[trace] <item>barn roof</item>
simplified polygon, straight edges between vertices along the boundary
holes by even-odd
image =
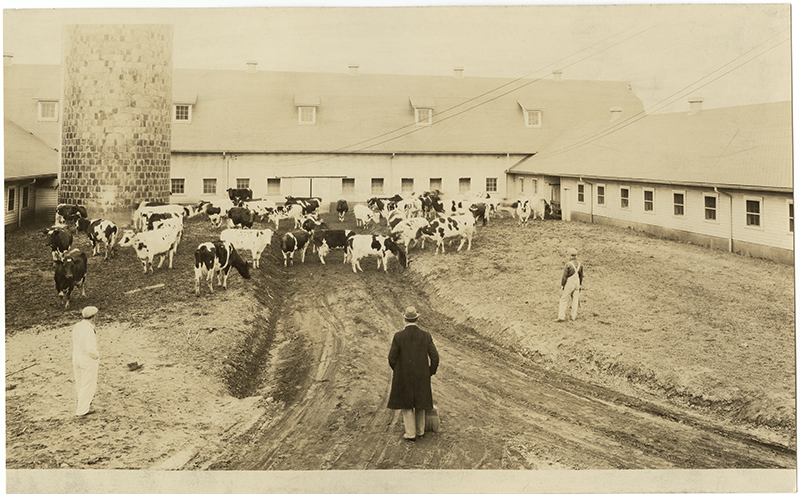
[[[694,114],[686,112],[640,116],[635,118],[589,122],[574,129],[543,147],[540,153],[513,166],[510,172],[580,177],[591,179],[613,179],[689,185],[712,185],[720,187],[752,188],[785,191],[793,189],[792,110],[790,101],[702,110]]]
[[[32,178],[47,176],[56,176],[59,165],[59,153],[50,147],[43,141],[5,117],[4,122],[4,180]]]

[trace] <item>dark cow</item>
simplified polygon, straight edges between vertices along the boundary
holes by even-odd
[[[253,193],[251,189],[247,188],[229,188],[227,190],[228,196],[234,205],[240,206],[243,201],[251,200],[253,197]]]
[[[73,236],[66,226],[54,226],[45,230],[44,234],[46,237],[46,244],[51,248],[53,261],[55,261],[60,259],[66,251],[70,248],[73,241]]]
[[[337,203],[336,210],[338,214],[339,220],[341,222],[343,222],[346,214],[349,210],[349,206],[346,200],[340,199]]]
[[[397,257],[400,265],[404,270],[407,264],[405,251],[397,245],[393,239],[387,236],[379,235],[354,235],[348,238],[347,256],[350,260],[353,272],[363,271],[360,265],[360,259],[371,256],[378,258],[377,269],[382,265],[386,273],[388,269],[388,261],[391,256]]]
[[[110,255],[113,255],[113,247],[116,241],[118,231],[118,227],[112,222],[108,220],[100,219],[91,220],[80,218],[76,221],[76,227],[77,231],[86,233],[92,244],[92,256],[100,255],[100,245],[105,245],[106,250],[104,260],[107,260]]]
[[[482,225],[486,227],[487,221],[487,205],[483,203],[475,203],[470,206],[469,209],[476,221],[482,221]]]
[[[433,191],[426,191],[421,194],[420,199],[422,206],[423,217],[428,218],[433,218],[439,213],[444,214],[444,206],[440,198],[440,193],[437,189]]]
[[[303,229],[285,233],[282,238],[281,247],[284,259],[284,265],[287,267],[293,264],[294,253],[299,251],[301,254],[301,262],[304,262],[305,254],[308,246],[311,242],[311,233]]]
[[[195,251],[195,294],[200,295],[200,281],[205,274],[210,293],[213,293],[213,275],[217,272],[218,286],[227,289],[227,279],[231,268],[235,268],[243,278],[250,279],[249,264],[240,257],[232,243],[227,240],[201,243]]]
[[[79,286],[81,290],[81,295],[85,298],[85,284],[87,265],[87,255],[76,248],[55,263],[55,273],[54,278],[57,292],[61,301],[66,300],[65,308],[69,308],[71,294],[73,289]]]
[[[303,207],[303,215],[313,214],[318,211],[322,203],[322,199],[318,197],[300,197],[286,196],[286,201],[283,206],[286,207],[294,204],[298,204]]]
[[[207,201],[203,200],[199,201],[196,207],[196,214],[201,214],[205,213],[207,215],[213,226],[217,227],[221,226],[221,217],[227,217],[229,210],[235,207],[234,202],[227,198],[218,198],[211,201]]]
[[[55,225],[59,225],[74,224],[78,218],[87,218],[88,216],[85,206],[65,204],[59,204],[56,209],[55,216]]]
[[[183,215],[176,212],[148,212],[145,217],[144,230],[149,231],[156,229],[163,225],[166,220],[175,224],[183,224]]]
[[[313,245],[316,247],[321,263],[325,265],[325,258],[332,249],[341,249],[346,250],[348,239],[356,233],[351,230],[335,230],[317,229],[312,232]],[[346,254],[343,259],[343,263],[347,262],[348,258]]]
[[[387,225],[389,216],[393,210],[397,209],[397,204],[404,199],[399,195],[392,196],[394,197],[386,198],[372,197],[367,200],[367,206],[374,211],[380,214],[383,218],[387,220]]]
[[[249,229],[251,228],[258,214],[253,210],[242,207],[233,207],[228,212],[228,223],[227,221],[228,228],[234,228],[238,226]]]

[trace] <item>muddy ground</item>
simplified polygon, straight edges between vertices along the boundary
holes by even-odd
[[[310,251],[304,262],[285,269],[277,245],[263,254],[261,266],[249,281],[233,273],[228,289],[194,295],[193,250],[200,242],[219,237],[203,217],[189,219],[172,271],[164,267],[147,276],[131,249],[120,249],[112,260],[90,259],[86,298],[76,296],[69,310],[57,304],[52,264],[39,227],[6,234],[6,466],[10,469],[261,470],[449,469],[459,470],[751,469],[796,468],[794,267],[650,237],[625,229],[547,220],[520,227],[510,218],[479,227],[471,250],[435,255],[431,247],[411,250],[408,270],[391,261],[388,274],[377,270],[373,261],[361,262],[365,273],[353,274],[341,251],[332,251],[325,266]],[[431,332],[441,355],[440,371],[433,379],[434,397],[442,428],[415,443],[403,442],[399,414],[385,408],[391,374],[386,358],[392,334],[401,328],[400,313],[409,304],[422,311],[421,326]],[[85,305],[97,305],[101,371],[92,415],[77,420],[71,365],[71,328]],[[564,254],[568,246],[576,246],[586,267],[586,288],[577,322],[555,323]],[[331,228],[353,228],[352,216],[343,224],[323,214]],[[75,244],[90,253],[88,239],[79,235]],[[132,361],[143,366],[130,372]]]

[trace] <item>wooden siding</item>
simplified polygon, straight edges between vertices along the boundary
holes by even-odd
[[[34,183],[30,180],[20,181],[6,182],[4,194],[4,223],[5,231],[15,230],[21,225],[26,225],[35,222],[35,210],[37,190]],[[14,188],[14,199],[13,210],[9,211],[9,190]],[[23,192],[26,187],[28,190],[28,198],[27,205],[23,208]]]

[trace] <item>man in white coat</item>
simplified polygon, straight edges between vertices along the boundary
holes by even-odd
[[[91,413],[89,409],[97,387],[97,383],[99,364],[99,356],[95,331],[94,317],[99,310],[93,306],[88,306],[81,311],[83,319],[74,326],[72,331],[73,341],[73,366],[77,396],[77,402],[76,417],[83,417]]]
[[[576,248],[568,248],[569,261],[565,265],[561,280],[562,290],[559,305],[559,310],[557,322],[565,322],[568,308],[571,304],[571,312],[570,316],[573,321],[577,318],[577,313],[579,305],[580,293],[584,276],[584,272],[582,263],[577,258],[578,253]]]

